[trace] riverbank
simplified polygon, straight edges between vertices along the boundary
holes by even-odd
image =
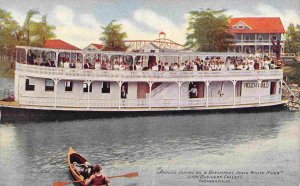
[[[0,65],[0,78],[13,78],[14,76],[14,70],[13,68],[14,64],[12,64],[9,62],[1,62]]]
[[[288,78],[289,80],[290,81],[299,85],[300,83],[300,63],[298,62],[294,62],[286,64],[285,65],[283,68],[284,76]]]

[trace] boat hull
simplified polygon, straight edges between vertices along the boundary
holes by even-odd
[[[84,177],[78,173],[75,169],[73,165],[74,160],[75,161],[81,164],[84,164],[87,160],[79,154],[71,147],[70,147],[68,152],[67,159],[68,164],[70,173],[74,181],[79,181],[81,182],[76,182],[77,185],[80,185],[85,186],[84,181]]]
[[[15,107],[8,107],[4,106],[0,107],[0,123],[19,123],[32,122],[55,121],[80,120],[85,119],[111,118],[133,117],[140,116],[170,115],[189,114],[203,114],[226,113],[232,113],[265,112],[269,112],[283,110],[288,109],[285,107],[285,103],[281,103],[281,104],[256,107],[231,108],[205,109],[183,110],[153,110],[149,111],[141,110],[140,111],[134,110],[129,110],[101,111],[95,111],[87,110],[83,111],[69,110],[54,110],[38,109],[34,109]]]

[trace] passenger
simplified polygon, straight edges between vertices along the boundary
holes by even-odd
[[[156,62],[153,67],[152,65],[151,71],[152,70],[153,71],[159,71],[159,68]]]
[[[254,70],[254,65],[252,61],[248,64],[248,70]]]
[[[82,62],[81,64],[80,59],[77,59],[76,66],[77,69],[82,69]]]
[[[35,55],[33,54],[32,54],[31,50],[28,51],[27,60],[27,64],[32,65],[34,64]]]
[[[112,61],[111,60],[108,62],[106,62],[106,68],[107,70],[111,70],[112,68]]]
[[[232,61],[231,61],[228,67],[228,70],[235,70],[235,67]]]
[[[164,64],[162,71],[169,71],[170,70],[169,67],[168,62],[165,62],[165,66]]]
[[[120,67],[118,62],[117,60],[113,66],[113,70],[120,70]]]
[[[183,63],[182,62],[179,68],[180,71],[184,71],[185,69],[185,64]]]
[[[141,62],[137,62],[136,66],[135,66],[137,71],[141,71],[143,68],[141,64]]]
[[[173,67],[173,71],[178,71],[179,70],[179,66],[178,63],[174,63]]]
[[[71,60],[71,62],[69,66],[71,68],[76,68],[76,64],[75,64],[74,60]]]
[[[95,68],[96,70],[100,70],[101,68],[100,60],[97,59],[95,62]]]
[[[106,176],[101,173],[102,168],[101,167],[101,166],[97,164],[97,165],[94,166],[94,173],[90,178],[85,181],[85,185],[93,184],[91,185],[93,186],[101,186],[105,185],[108,186],[109,181]]]
[[[93,68],[91,63],[90,63],[88,59],[86,59],[86,61],[84,65],[84,69],[92,69]]]
[[[158,64],[158,71],[162,71],[163,66],[161,61],[159,59]]]
[[[120,62],[119,70],[120,69],[121,70],[125,70],[126,68],[126,67],[124,63],[125,62]],[[121,57],[121,59],[122,59],[122,58]]]
[[[64,63],[63,67],[66,68],[70,68],[70,64],[68,60],[68,58]]]
[[[265,70],[269,70],[269,65],[268,61],[264,61],[264,68]]]
[[[192,70],[194,71],[198,71],[198,67],[195,61],[193,63]]]
[[[190,98],[197,98],[198,94],[198,91],[195,84],[194,84],[192,88],[189,90],[190,96]]]
[[[257,60],[256,58],[254,61],[254,68],[255,70],[259,70],[260,69],[260,65],[258,61]]]

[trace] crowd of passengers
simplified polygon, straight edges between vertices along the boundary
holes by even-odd
[[[80,59],[71,59],[63,57],[59,59],[58,67],[65,68],[87,69],[106,70],[125,70],[148,71],[146,70],[155,71],[214,71],[237,70],[260,70],[277,69],[281,68],[282,64],[280,61],[276,62],[270,59],[266,56],[262,57],[255,57],[243,58],[243,59],[235,57],[227,58],[226,62],[218,57],[206,57],[205,59],[201,59],[197,57],[195,60],[187,60],[181,63],[176,62],[172,63],[158,61],[158,63],[154,63],[151,68],[145,67],[141,64],[143,63],[139,61],[134,64],[130,63],[121,62],[117,60],[104,60],[96,59],[93,65],[88,58],[83,64]],[[44,66],[55,67],[55,63],[49,59],[45,60],[41,60],[41,58],[37,58],[33,57],[35,55],[29,54],[27,57],[27,62],[28,64]]]

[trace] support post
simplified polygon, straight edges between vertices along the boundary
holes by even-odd
[[[182,107],[181,106],[181,86],[183,82],[180,81],[176,83],[178,83],[178,108]]]
[[[57,104],[57,87],[59,80],[60,79],[53,79],[54,83],[54,108],[56,108]]]
[[[57,49],[55,52],[55,65],[57,69],[59,61],[57,60],[59,60],[58,55],[59,55],[59,51]]]
[[[206,87],[206,107],[208,107],[208,90],[210,82],[211,81],[205,81]]]
[[[149,86],[149,99],[148,97],[149,103],[149,108],[151,108],[151,102],[152,92],[151,88],[152,89],[153,82],[149,81],[151,82],[148,82]]]
[[[118,107],[120,110],[121,106],[121,89],[123,82],[121,81],[116,82],[119,84],[119,94]]]
[[[260,93],[261,89],[261,86],[262,80],[258,80],[258,92],[259,98],[258,103],[261,104],[261,91]]]
[[[88,88],[87,86],[88,90],[87,95],[88,96],[87,105],[87,109],[89,109],[90,101],[90,94],[89,96],[90,92],[90,86],[92,82],[91,80],[86,80],[85,83],[86,81]]]
[[[236,80],[232,80],[233,86],[233,104],[234,108],[236,104],[236,83],[237,81]]]

